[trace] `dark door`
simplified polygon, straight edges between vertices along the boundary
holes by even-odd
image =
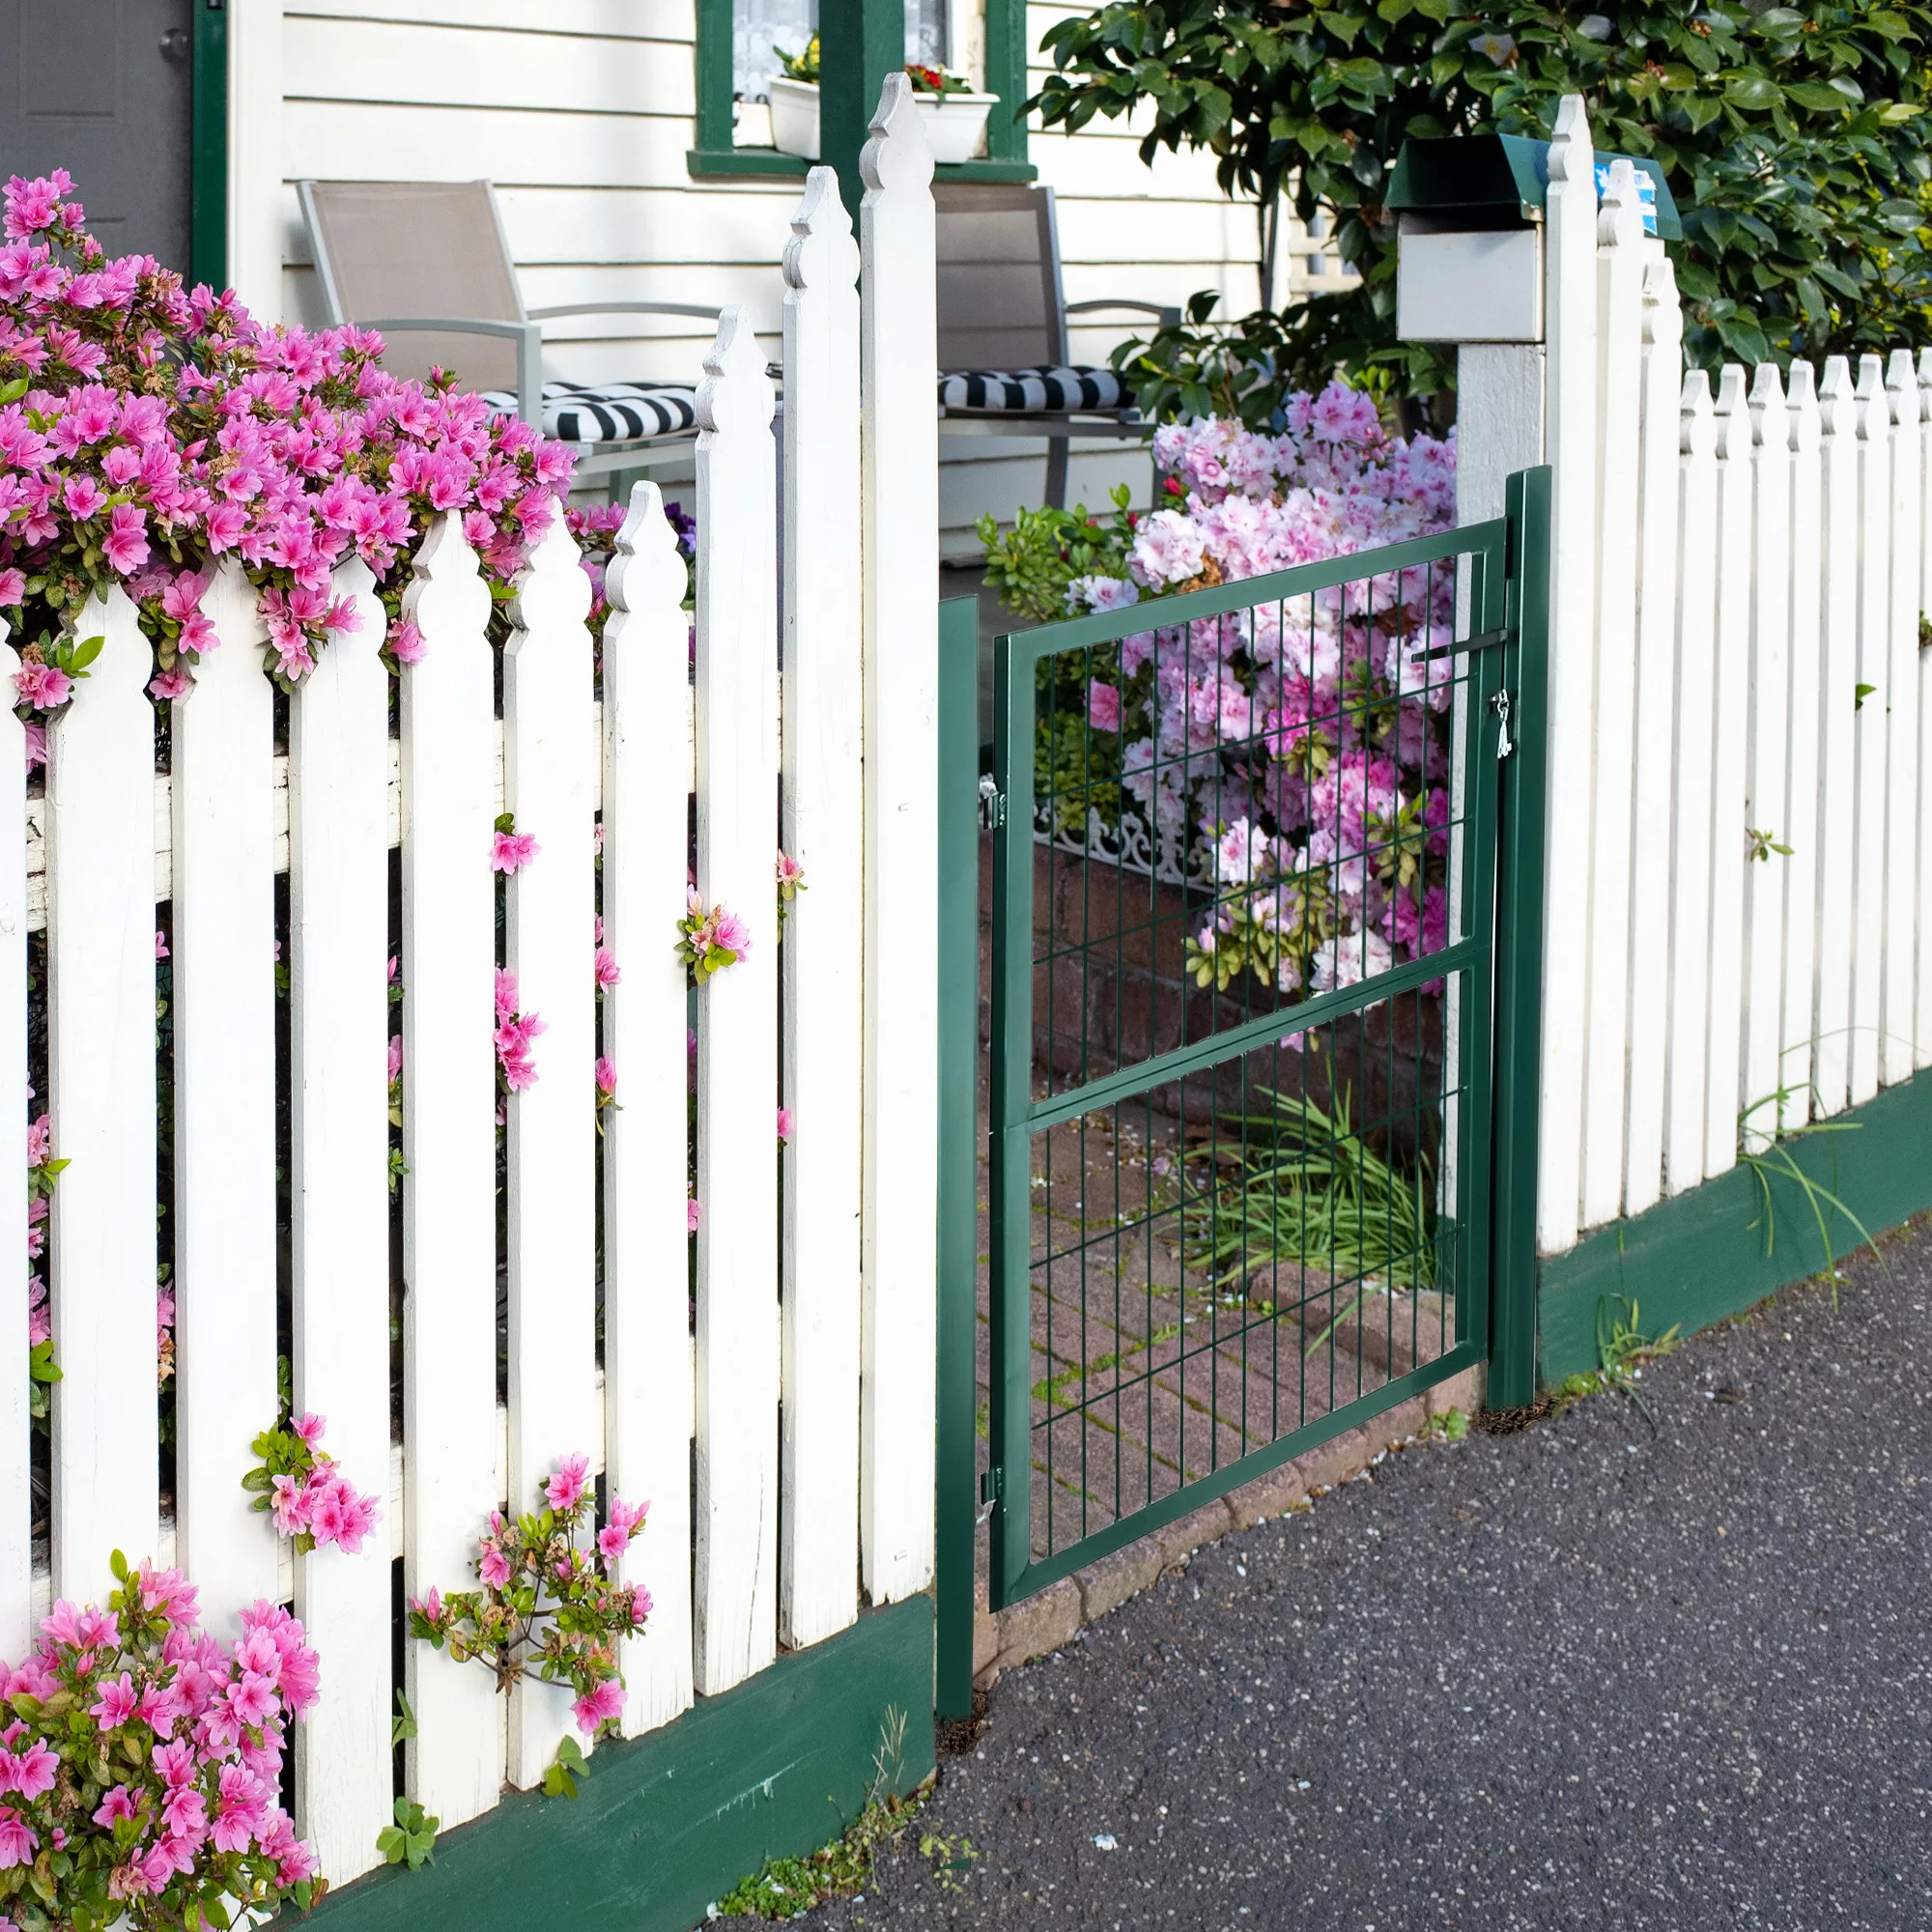
[[[91,229],[111,255],[143,252],[185,273],[188,271],[191,212],[192,28],[195,0],[0,0],[0,175],[41,176],[61,165],[72,176]]]

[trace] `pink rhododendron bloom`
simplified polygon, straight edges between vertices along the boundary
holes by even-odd
[[[577,1699],[573,1705],[573,1713],[579,1728],[585,1736],[593,1735],[603,1723],[613,1720],[622,1714],[624,1696],[622,1684],[614,1680],[608,1680],[589,1692]]]
[[[493,836],[492,867],[496,870],[512,874],[532,861],[541,848],[533,836],[497,831]]]
[[[170,956],[164,933],[157,929],[155,934],[155,957],[157,962]]]
[[[500,1549],[493,1546],[486,1546],[479,1558],[478,1571],[480,1579],[490,1587],[500,1588],[508,1581],[512,1568]]]
[[[124,1671],[118,1680],[102,1684],[97,1700],[89,1712],[103,1732],[125,1723],[134,1715],[138,1699],[130,1674]]]
[[[587,1458],[582,1455],[572,1455],[561,1460],[556,1470],[545,1483],[545,1493],[552,1508],[564,1511],[572,1509],[584,1492],[588,1469]]]
[[[39,1846],[39,1839],[26,1824],[4,1806],[0,1806],[0,1869],[31,1864]]]
[[[613,1064],[608,1057],[599,1057],[593,1065],[594,1082],[600,1095],[606,1097],[613,1096],[616,1090],[617,1078]]]
[[[700,1213],[699,1205],[694,1196],[687,1199],[687,1235],[695,1235],[698,1230]]]
[[[1096,679],[1090,683],[1088,697],[1088,720],[1095,729],[1117,733],[1121,727],[1121,696],[1117,687]]]
[[[777,1113],[777,1136],[781,1143],[788,1143],[793,1130],[793,1118],[791,1108],[781,1106]]]
[[[600,944],[596,949],[594,956],[594,970],[596,985],[601,989],[608,989],[615,986],[621,982],[621,970],[609,950]],[[601,919],[599,923],[601,936]]]

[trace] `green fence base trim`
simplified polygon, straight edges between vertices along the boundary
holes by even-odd
[[[913,1788],[933,1770],[931,1599],[923,1596],[863,1616],[855,1628],[781,1661],[729,1692],[704,1699],[675,1722],[632,1743],[599,1747],[575,1801],[517,1793],[487,1815],[438,1838],[434,1863],[417,1872],[386,1867],[326,1898],[306,1924],[330,1932],[523,1932],[621,1927],[627,1932],[687,1932],[728,1889],[773,1856],[797,1856],[831,1840],[856,1817],[867,1797],[889,1706],[906,1714],[900,1789]]]
[[[1657,1336],[1676,1324],[1685,1336],[1743,1312],[1780,1289],[1824,1270],[1828,1260],[1814,1212],[1803,1189],[1788,1176],[1771,1175],[1772,1236],[1768,1254],[1764,1192],[1752,1171],[1742,1166],[1642,1213],[1599,1230],[1574,1249],[1541,1260],[1539,1270],[1540,1382],[1547,1387],[1598,1366],[1598,1321],[1605,1296],[1637,1301],[1642,1333]],[[1783,1143],[1802,1171],[1839,1200],[1874,1236],[1932,1207],[1932,1071],[1923,1073],[1833,1119],[1858,1124],[1851,1131],[1816,1133]],[[1825,1210],[1832,1247],[1840,1264],[1861,1238],[1850,1221]]]

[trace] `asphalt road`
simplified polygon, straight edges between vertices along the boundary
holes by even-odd
[[[1820,1288],[1795,1289],[1748,1320],[1693,1340],[1642,1376],[1657,1433],[1620,1397],[1596,1397],[1523,1433],[1409,1449],[1299,1515],[1224,1541],[1098,1624],[1066,1651],[1004,1678],[976,1749],[948,1760],[919,1830],[971,1839],[979,1858],[942,1876],[910,1841],[883,1861],[870,1894],[813,1914],[813,1927],[1293,1928],[1297,1932],[1409,1932],[1409,1928],[1827,1928],[1877,1932],[1932,1927],[1932,1231],[1916,1233],[1847,1267],[1838,1309]]]

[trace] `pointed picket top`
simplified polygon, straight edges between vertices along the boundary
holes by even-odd
[[[1680,408],[1680,449],[1685,456],[1699,457],[1713,455],[1716,449],[1717,433],[1713,402],[1708,373],[1699,367],[1685,372]]]
[[[700,433],[725,434],[769,426],[776,401],[774,386],[766,372],[766,358],[741,304],[729,304],[721,310],[715,339],[702,361],[705,379],[696,389],[696,410]]]
[[[479,557],[467,537],[459,515],[445,514],[436,520],[414,556],[411,576],[402,597],[402,614],[422,632],[426,648],[444,639],[482,638],[487,626],[493,600],[481,574]]]
[[[1801,358],[1793,361],[1786,377],[1786,399],[1789,422],[1790,447],[1795,454],[1804,455],[1818,449],[1821,438],[1821,415],[1813,367],[1808,361]]]
[[[1788,447],[1788,426],[1785,415],[1785,394],[1779,373],[1775,363],[1757,364],[1748,397],[1753,442],[1760,447],[1782,449]]]
[[[1599,246],[1634,247],[1644,240],[1642,210],[1638,195],[1634,166],[1627,157],[1617,157],[1611,161],[1606,184],[1600,199],[1597,232]]]
[[[1889,420],[1889,408],[1885,389],[1884,359],[1874,353],[1861,356],[1855,392],[1858,436],[1861,441],[1875,444],[1887,441]]]
[[[1743,457],[1749,450],[1750,419],[1745,371],[1741,364],[1725,364],[1721,370],[1715,411],[1718,428],[1717,453],[1720,459]]]
[[[934,159],[914,97],[909,77],[901,71],[886,75],[878,106],[869,123],[871,137],[861,151],[860,169],[867,196],[925,189],[933,179]]]
[[[791,236],[782,254],[782,275],[789,290],[848,289],[856,286],[860,266],[860,254],[852,219],[839,195],[836,169],[817,165],[809,171],[802,198],[790,220]]]
[[[1818,392],[1822,434],[1828,437],[1851,435],[1856,427],[1855,395],[1849,361],[1843,354],[1827,356]]]
[[[633,487],[627,512],[613,541],[613,557],[606,572],[605,592],[611,613],[605,630],[606,647],[623,633],[625,617],[657,605],[681,605],[689,576],[680,549],[677,534],[665,512],[662,491],[656,483],[641,480]]]
[[[1889,398],[1890,423],[1897,428],[1918,424],[1921,416],[1920,399],[1913,354],[1909,349],[1897,348],[1892,351],[1888,362],[1886,384]]]
[[[588,576],[582,567],[579,546],[567,528],[560,503],[545,534],[530,551],[526,561],[515,578],[515,594],[509,611],[519,632],[535,633],[555,626],[582,624],[588,616],[593,593]]]
[[[1642,296],[1642,340],[1646,350],[1674,349],[1681,345],[1683,329],[1682,313],[1673,267],[1667,256],[1659,255],[1645,264]]]

